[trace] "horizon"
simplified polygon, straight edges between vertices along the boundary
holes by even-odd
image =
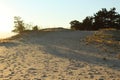
[[[3,39],[4,39],[8,38],[17,34],[18,33],[10,32],[0,32],[0,40]]]
[[[120,13],[120,7],[119,2],[118,0],[114,1],[112,0],[108,1],[100,0],[102,1],[90,0],[92,1],[84,0],[85,1],[77,0],[73,1],[69,0],[60,0],[62,1],[54,0],[43,0],[45,1],[37,0],[32,0],[28,1],[24,0],[13,0],[15,1],[7,0],[3,0],[5,1],[0,1],[0,10],[1,8],[0,18],[1,24],[0,22],[0,27],[3,27],[0,30],[0,32],[11,32],[12,29],[13,31],[14,21],[14,16],[20,16],[24,22],[29,24],[36,25],[40,26],[40,28],[48,28],[57,27],[70,28],[70,26],[69,22],[73,20],[77,20],[81,21],[87,16],[93,16],[94,14],[95,13],[103,8],[109,9],[114,7],[116,8],[116,12]]]

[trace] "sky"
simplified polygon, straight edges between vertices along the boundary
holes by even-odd
[[[77,20],[81,21],[87,16],[93,16],[93,14],[100,10],[102,9],[100,8],[107,8],[109,10],[111,8],[115,7],[117,12],[120,13],[120,0],[0,0],[0,32],[11,31],[14,27],[14,16],[20,16],[24,21],[24,22],[29,24],[36,25],[40,26],[40,28],[55,27],[60,27],[69,28],[70,26],[69,22],[73,20]]]

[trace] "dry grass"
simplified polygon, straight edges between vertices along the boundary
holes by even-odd
[[[114,42],[112,38],[113,36],[109,34],[104,34],[101,32],[96,32],[94,35],[86,37],[86,41],[89,43],[101,43],[112,44],[116,44],[117,42],[115,40]]]
[[[103,29],[98,30],[100,31],[116,31],[116,29],[114,28],[105,28]]]
[[[118,54],[120,51],[120,38],[119,34],[120,36],[120,31],[119,30],[111,29],[110,30],[108,29],[103,30],[105,29],[101,30],[100,30],[96,32],[91,36],[87,36],[85,40],[85,42],[88,44],[86,45],[91,44],[96,44],[99,48],[103,49],[105,52],[112,53],[116,54],[114,55],[116,56],[117,54],[117,58],[120,59],[120,54]],[[107,49],[105,51],[103,48]]]
[[[0,39],[0,43],[6,43],[11,41],[12,40],[6,39]]]
[[[120,41],[118,39],[120,39],[119,35],[120,35],[120,31],[118,31],[114,29],[111,29],[109,30],[109,29],[102,29],[96,32],[92,36],[87,36],[85,40],[87,43],[98,43],[98,44],[102,44],[103,42],[104,44],[111,44],[112,45],[112,44],[117,44],[117,45],[120,45]],[[117,32],[117,34],[115,34]],[[113,32],[113,33],[112,33]],[[115,33],[114,33],[115,32]]]

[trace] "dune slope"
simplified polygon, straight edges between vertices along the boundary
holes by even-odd
[[[0,42],[0,80],[19,80],[17,79],[24,80],[119,80],[120,78],[120,61],[117,57],[116,59],[116,55],[119,51],[115,51],[110,48],[107,50],[112,50],[113,53],[110,54],[109,52],[104,49],[104,46],[100,46],[96,44],[87,44],[84,40],[87,36],[91,35],[95,32],[91,31],[73,31],[65,30],[67,31],[39,32],[32,32],[21,35],[14,37],[11,39],[6,41]]]

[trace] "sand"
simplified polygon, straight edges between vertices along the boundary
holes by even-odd
[[[120,52],[113,50],[111,49],[113,48],[108,48],[114,52],[110,54],[109,51],[105,51],[104,46],[101,46],[93,44],[86,44],[84,40],[83,39],[87,36],[91,35],[95,32],[91,31],[70,31],[64,30],[66,31],[43,32],[35,33],[28,34],[21,37],[16,38],[5,41],[1,41],[0,44],[0,80],[120,80],[120,59],[116,58],[116,54]]]

